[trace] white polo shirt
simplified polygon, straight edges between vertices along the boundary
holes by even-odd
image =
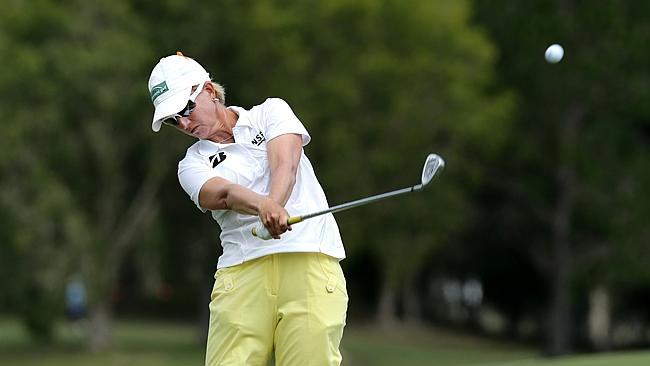
[[[199,193],[203,184],[210,179],[217,176],[243,186],[262,195],[268,195],[271,187],[270,171],[266,147],[267,142],[278,136],[291,133],[301,135],[303,146],[307,145],[311,138],[302,124],[285,101],[277,98],[270,98],[249,110],[232,106],[228,108],[238,114],[239,118],[233,129],[235,144],[221,144],[206,140],[200,140],[188,148],[186,155],[179,163],[178,176],[182,187],[201,211],[208,211],[199,205]],[[251,229],[261,222],[257,216],[241,214],[231,210],[211,210],[212,216],[221,228],[220,238],[223,250],[218,262],[218,268],[233,266],[255,258],[275,253],[292,252],[319,252],[341,259],[346,258],[338,227],[332,213],[313,218],[292,226],[292,230],[281,235],[281,239],[261,240],[251,234]],[[323,190],[316,177],[311,164],[303,149],[298,166],[295,185],[285,207],[289,214],[293,216],[322,210],[329,207]]]

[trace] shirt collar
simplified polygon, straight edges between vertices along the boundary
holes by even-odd
[[[206,156],[212,155],[213,154],[218,151],[222,148],[221,144],[216,143],[209,140],[199,140],[197,143],[197,147],[200,154]]]
[[[245,127],[252,127],[252,123],[249,117],[249,111],[241,107],[235,106],[231,106],[227,108],[233,111],[238,115],[238,119],[234,127],[234,128]]]

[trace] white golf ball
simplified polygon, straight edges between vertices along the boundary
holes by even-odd
[[[564,50],[562,46],[558,44],[552,44],[546,49],[545,54],[545,58],[547,62],[552,63],[556,63],[562,60],[564,54]]]

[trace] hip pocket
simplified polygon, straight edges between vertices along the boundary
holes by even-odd
[[[348,296],[345,277],[338,259],[324,254],[317,254],[321,269],[326,279],[326,283],[323,289],[328,293],[335,293],[344,296],[347,301]]]
[[[215,279],[214,285],[211,294],[211,300],[215,300],[220,294],[225,294],[231,292],[235,290],[236,279],[235,275],[237,271],[237,266],[230,267],[222,268],[217,270],[214,277]]]

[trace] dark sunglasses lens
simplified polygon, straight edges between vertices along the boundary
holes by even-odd
[[[196,105],[196,103],[192,101],[188,101],[187,105],[185,107],[179,114],[184,117],[188,117],[193,111]]]
[[[188,101],[187,105],[185,106],[183,110],[179,112],[176,116],[168,117],[162,120],[162,123],[172,126],[177,126],[179,125],[178,116],[184,117],[188,117],[193,111],[196,105],[196,103],[192,101]]]
[[[174,117],[168,117],[164,119],[163,118],[162,122],[167,125],[173,126],[177,126],[178,124],[178,122],[176,118]]]

